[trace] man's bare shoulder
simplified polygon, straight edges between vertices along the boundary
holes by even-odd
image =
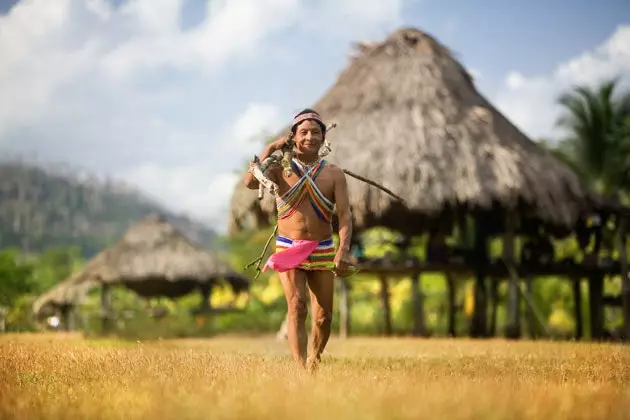
[[[342,168],[335,164],[331,163],[327,163],[327,167],[331,174],[336,178],[345,178],[345,174]]]

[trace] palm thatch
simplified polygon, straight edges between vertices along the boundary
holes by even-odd
[[[66,308],[75,307],[82,303],[91,289],[98,287],[98,282],[94,281],[85,281],[81,283],[77,283],[78,276],[71,276],[55,286],[37,298],[32,305],[32,312],[38,318],[52,312]]]
[[[144,297],[162,296],[179,297],[188,294],[204,285],[220,284],[224,280],[236,294],[245,291],[249,288],[249,280],[238,273],[216,255],[193,244],[179,231],[159,215],[151,215],[129,229],[118,243],[95,256],[82,270],[71,277],[66,285],[50,295],[49,299],[57,299],[62,302],[71,300],[67,295],[82,289],[78,286],[93,282],[101,284],[121,284]]]
[[[357,229],[381,225],[411,233],[424,231],[423,217],[432,217],[449,208],[517,210],[544,223],[571,228],[589,201],[590,195],[570,168],[528,138],[499,112],[476,90],[471,76],[446,48],[428,34],[413,28],[404,28],[394,32],[382,42],[360,45],[357,53],[332,87],[312,107],[320,113],[327,123],[337,122],[338,126],[329,136],[333,151],[327,160],[360,175],[373,179],[406,199],[405,207],[386,193],[352,178],[348,179],[351,206]],[[239,184],[235,189],[232,201],[231,232],[264,225],[275,210],[272,196],[268,194],[259,202],[256,193]]]

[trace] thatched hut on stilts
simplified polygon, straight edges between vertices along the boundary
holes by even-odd
[[[488,239],[493,235],[505,235],[503,262],[510,267],[514,262],[514,235],[544,227],[547,234],[565,235],[571,232],[579,219],[592,203],[590,194],[570,168],[528,138],[477,91],[472,77],[447,48],[430,35],[415,28],[404,28],[391,33],[384,41],[359,45],[350,63],[331,87],[313,106],[328,123],[335,122],[339,125],[328,135],[333,151],[326,159],[344,168],[380,183],[406,199],[404,205],[387,194],[356,179],[348,178],[355,233],[378,225],[393,229],[408,237],[436,230],[448,234],[456,225],[464,236],[472,234],[466,222],[468,217],[474,221],[473,260],[476,277],[470,335],[488,336],[486,278],[489,274]],[[267,193],[259,202],[256,193],[239,184],[233,193],[230,232],[265,227],[273,220],[275,209],[273,197]],[[505,333],[513,338],[519,335],[519,278],[511,271],[509,290],[509,318]],[[415,331],[423,335],[421,299],[415,295],[417,317]],[[419,294],[418,273],[413,274],[414,294]],[[383,274],[383,288],[388,285]]]
[[[128,230],[118,243],[111,247],[102,251],[89,261],[83,269],[37,300],[33,307],[34,313],[39,313],[45,305],[56,306],[73,304],[77,294],[84,293],[86,289],[98,286],[101,290],[102,317],[105,330],[109,329],[113,317],[111,305],[111,288],[117,285],[124,286],[143,298],[161,297],[178,298],[196,291],[200,292],[202,299],[197,313],[214,313],[217,308],[210,308],[210,297],[213,287],[223,284],[229,285],[236,294],[249,290],[249,280],[237,272],[215,254],[194,244],[172,225],[162,217],[154,214],[149,216]]]

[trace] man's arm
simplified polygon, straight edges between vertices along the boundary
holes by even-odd
[[[339,260],[347,258],[350,251],[350,243],[352,235],[352,216],[350,207],[346,176],[342,169],[337,167],[337,171],[334,182],[334,199],[336,206],[336,210],[339,222],[339,239],[340,244],[338,252],[338,258]]]
[[[272,143],[267,146],[259,157],[260,162],[264,161],[266,158],[281,148],[284,143],[284,139],[280,140]],[[247,188],[252,189],[257,189],[260,183],[254,176],[250,169],[248,170],[245,175],[243,179],[243,183]],[[277,171],[272,168],[268,169],[267,174],[270,180],[277,183],[276,177]]]

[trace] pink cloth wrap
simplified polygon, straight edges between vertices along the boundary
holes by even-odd
[[[262,269],[263,272],[269,268],[279,272],[284,272],[296,268],[312,254],[319,245],[319,241],[303,240],[294,240],[290,248],[284,249],[271,255]]]

